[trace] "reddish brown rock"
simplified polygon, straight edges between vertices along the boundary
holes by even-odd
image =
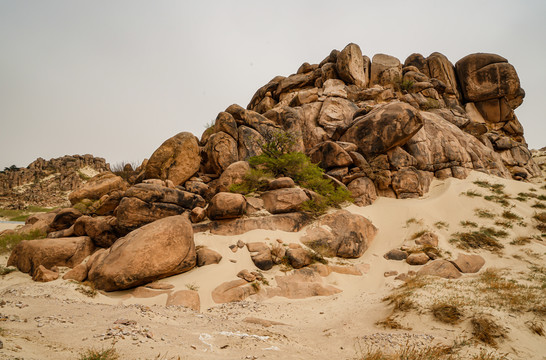
[[[138,199],[148,203],[158,203],[173,204],[188,209],[192,209],[197,206],[204,207],[206,204],[205,200],[199,195],[189,192],[163,186],[152,184],[138,184],[128,189],[125,193],[124,196]]]
[[[273,190],[265,192],[261,197],[264,202],[264,206],[266,210],[273,214],[292,212],[300,210],[302,204],[310,199],[302,188],[283,188],[281,189]]]
[[[229,191],[231,186],[233,185],[242,183],[250,169],[248,162],[244,161],[238,161],[229,165],[226,169],[220,176],[218,182],[218,190],[224,192]]]
[[[451,262],[442,259],[438,259],[430,262],[419,270],[416,275],[425,275],[436,276],[448,279],[455,279],[461,277],[461,273],[457,269]]]
[[[22,272],[33,274],[40,264],[47,268],[55,266],[63,266],[72,267],[80,263],[93,252],[94,248],[93,243],[89,237],[74,237],[72,238],[46,239],[34,240],[25,240],[19,243],[13,250],[7,262],[7,266],[15,266]]]
[[[463,273],[475,273],[479,271],[483,266],[485,264],[485,260],[479,255],[459,254],[456,260],[451,261],[456,268]]]
[[[233,137],[222,131],[220,131],[212,135],[209,139],[206,146],[204,155],[207,155],[203,162],[206,164],[205,169],[208,173],[219,174],[226,170],[229,165],[239,160],[238,153],[237,143]]]
[[[207,209],[207,213],[208,217],[212,220],[223,219],[227,219],[241,217],[244,213],[246,206],[246,201],[243,195],[234,193],[220,192],[214,196],[211,200]]]
[[[171,180],[176,185],[182,184],[197,172],[200,166],[201,160],[197,138],[192,134],[188,132],[181,132],[165,141],[151,156],[146,165],[145,170],[144,178],[149,179],[154,179]]]
[[[35,270],[33,275],[32,278],[34,281],[43,282],[49,282],[58,279],[59,275],[59,273],[54,271],[49,270],[42,265],[39,265],[37,269]]]
[[[246,269],[242,269],[236,276],[242,279],[243,279],[248,282],[252,282],[256,280],[256,276]]]
[[[71,204],[75,204],[84,199],[99,200],[102,196],[114,191],[120,190],[122,191],[126,189],[126,183],[121,177],[117,176],[110,172],[104,172],[90,179],[85,185],[69,194],[69,199]]]
[[[186,216],[172,216],[167,218],[161,219],[137,229],[120,239],[110,248],[95,259],[90,268],[88,276],[89,280],[95,283],[96,288],[108,291],[112,291],[130,288],[151,282],[156,280],[188,271],[196,265],[196,256],[191,225]]]
[[[96,246],[107,248],[111,246],[118,238],[115,228],[117,225],[117,220],[114,216],[102,217],[98,217],[82,216],[75,222],[74,227],[76,235],[80,236],[87,235],[92,239]]]
[[[392,250],[391,250],[384,255],[384,258],[390,260],[396,260],[398,261],[407,259],[408,255],[409,254],[405,251],[403,251],[398,249],[394,249]]]
[[[83,214],[76,209],[72,208],[65,208],[58,212],[53,220],[49,226],[48,232],[54,232],[66,229],[72,226],[76,220]]]
[[[191,309],[196,311],[200,311],[200,299],[198,291],[188,290],[180,290],[169,294],[166,302],[166,306],[183,306]]]
[[[196,251],[197,259],[197,266],[199,267],[207,265],[216,264],[217,264],[221,261],[222,257],[219,253],[214,250],[210,249],[211,248],[202,247]]]

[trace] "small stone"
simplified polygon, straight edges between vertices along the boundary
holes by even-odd
[[[390,277],[398,275],[398,272],[396,271],[388,271],[384,273],[384,277]]]
[[[237,242],[237,246],[238,248],[242,248],[246,245],[245,244],[242,240],[239,239]]]
[[[239,247],[236,245],[230,245],[229,247],[232,252],[235,253],[236,253]]]

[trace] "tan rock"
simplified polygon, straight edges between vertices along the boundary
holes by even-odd
[[[395,173],[392,179],[392,187],[398,198],[404,199],[405,198],[412,198],[422,196],[428,192],[430,184],[432,181],[432,174],[427,172],[417,170],[414,168],[409,168],[407,169],[403,169]]]
[[[33,275],[32,278],[34,281],[43,282],[49,282],[58,279],[59,275],[59,273],[54,271],[49,270],[42,265],[39,265],[37,269],[35,270]]]
[[[338,129],[342,131],[349,127],[353,121],[353,114],[359,109],[352,101],[337,97],[329,97],[323,102],[317,122],[323,128],[330,139]]]
[[[236,276],[242,279],[243,279],[248,282],[252,282],[256,280],[256,276],[246,269],[242,269]]]
[[[348,183],[347,187],[350,192],[355,204],[359,206],[364,206],[371,205],[378,197],[376,189],[372,180],[367,177],[360,177]]]
[[[358,258],[367,250],[371,242],[377,233],[377,229],[365,217],[342,210],[338,210],[319,219],[316,227],[308,229],[306,233],[301,239],[302,242],[317,252],[324,256],[337,256],[347,258]]]
[[[294,180],[293,180],[289,177],[281,177],[279,178],[273,179],[273,180],[269,182],[269,187],[268,185],[269,190],[273,190],[286,188],[290,188],[295,187],[295,185]]]
[[[69,200],[73,205],[84,199],[99,200],[102,196],[114,191],[126,189],[126,183],[121,177],[117,176],[110,172],[103,172],[93,177],[82,187],[69,194]]]
[[[196,251],[197,259],[197,267],[201,267],[206,265],[217,264],[221,261],[222,257],[219,253],[214,250],[211,249],[206,247],[202,247]]]
[[[239,184],[243,182],[245,177],[250,170],[249,162],[243,161],[238,161],[229,165],[224,172],[220,175],[218,183],[218,190],[225,192],[229,191],[231,186],[235,184]]]
[[[398,261],[407,259],[408,255],[409,254],[405,251],[403,251],[398,249],[394,249],[392,250],[391,250],[384,255],[384,258],[388,260],[396,260]]]
[[[196,207],[190,211],[190,219],[192,223],[198,223],[204,221],[206,218],[206,210],[200,207]]]
[[[372,57],[370,76],[370,84],[373,85],[377,84],[382,85],[393,84],[396,78],[402,79],[402,66],[399,60],[392,56],[384,54],[377,54]]]
[[[261,155],[262,151],[261,145],[265,143],[265,139],[263,137],[259,132],[252,128],[242,125],[238,129],[239,138],[238,143],[238,159],[242,161],[246,160],[251,157]]]
[[[485,262],[484,258],[479,255],[475,255],[463,254],[460,253],[455,261],[451,261],[456,268],[463,273],[475,273],[479,271],[483,266]]]
[[[174,288],[174,285],[164,282],[159,281],[155,281],[145,285],[144,287],[156,290],[170,290]]]
[[[125,233],[127,233],[144,225],[166,217],[174,216],[182,214],[186,211],[184,208],[175,204],[155,202],[149,203],[133,197],[124,197],[117,208],[114,215],[117,217],[117,229]]]
[[[437,79],[444,83],[447,86],[445,92],[456,96],[456,98],[460,99],[459,89],[455,73],[455,69],[452,63],[448,60],[446,56],[437,52],[433,52],[427,59],[428,68],[430,77]]]
[[[427,275],[436,276],[448,279],[455,279],[461,277],[461,273],[457,269],[451,262],[442,259],[438,259],[430,262],[419,270],[416,275]]]
[[[194,224],[194,232],[200,232],[209,231],[213,234],[220,235],[239,235],[256,229],[271,230],[277,230],[289,232],[295,232],[300,230],[309,223],[310,219],[309,215],[302,213],[288,213],[284,214],[276,214],[271,216],[233,219],[219,220],[206,223]]]
[[[273,214],[292,212],[300,210],[302,204],[310,199],[302,188],[283,188],[281,189],[273,190],[263,193],[261,197],[264,202],[264,206],[266,210]]]
[[[109,249],[98,257],[91,266],[88,277],[95,285],[99,289],[110,291],[125,289],[148,283],[156,280],[188,271],[196,265],[196,256],[191,225],[186,216],[171,216],[144,226],[132,232],[120,239]]]
[[[146,166],[144,178],[148,179],[157,178],[157,179],[170,180],[176,185],[182,184],[197,172],[200,166],[201,160],[197,138],[192,134],[188,132],[182,132],[165,141],[151,156]]]
[[[340,78],[348,84],[354,84],[362,88],[367,87],[368,79],[364,71],[364,61],[360,47],[356,44],[350,43],[337,55],[336,69]]]
[[[281,296],[293,299],[301,299],[314,296],[329,296],[343,291],[333,286],[324,284],[320,275],[309,268],[297,269],[289,275],[274,277],[278,287],[265,288],[267,297]]]
[[[308,251],[300,247],[295,249],[290,248],[286,251],[286,255],[291,266],[295,269],[299,269],[306,266],[310,265],[313,261],[312,257]]]
[[[225,303],[230,302],[241,301],[250,296],[257,293],[257,289],[249,284],[246,280],[240,279],[227,282],[220,285],[213,290],[211,295],[214,302],[219,303]]]
[[[206,204],[205,200],[199,195],[174,188],[170,188],[153,184],[138,184],[131,187],[125,192],[124,196],[138,199],[148,203],[158,203],[173,204],[188,209],[192,209],[197,206],[204,207]]]
[[[222,131],[220,131],[212,135],[209,139],[205,149],[206,155],[205,164],[206,164],[205,171],[215,174],[219,174],[226,170],[229,165],[239,160],[237,142],[233,137]]]
[[[180,290],[173,293],[170,293],[167,299],[166,306],[183,306],[192,309],[196,311],[200,311],[200,299],[198,291],[188,290]]]
[[[406,260],[407,263],[411,265],[423,265],[427,263],[430,259],[426,253],[422,252],[416,252],[418,253],[413,253],[408,256]]]
[[[208,217],[212,220],[223,219],[227,219],[241,217],[244,213],[246,206],[246,201],[244,196],[240,194],[224,192],[220,192],[214,196],[211,200],[207,209],[207,213]]]
[[[371,112],[357,119],[340,139],[342,141],[351,142],[357,145],[362,153],[367,156],[371,156],[384,153],[397,146],[402,146],[420,130],[423,125],[423,120],[421,115],[418,110],[405,103],[398,103],[394,102],[374,108]]]
[[[345,167],[353,164],[353,162],[350,155],[338,144],[332,141],[327,141],[319,144],[314,147],[307,152],[312,162],[317,164],[321,167],[325,169],[336,167]]]
[[[247,317],[243,319],[244,322],[254,324],[261,325],[265,327],[270,327],[274,325],[287,325],[287,324],[280,322],[252,317]]]
[[[437,247],[438,245],[438,236],[435,234],[431,232],[425,232],[425,233],[416,239],[415,240],[416,245],[427,246]]]
[[[71,238],[45,239],[33,240],[25,240],[19,243],[13,250],[7,262],[7,266],[16,266],[21,272],[33,274],[40,264],[48,268],[55,266],[63,266],[72,267],[82,262],[88,256],[92,253],[95,247],[89,237],[73,237]]]
[[[87,278],[88,270],[87,264],[81,263],[63,275],[63,279],[66,280],[74,280],[79,282],[83,282]]]
[[[116,233],[117,219],[112,216],[103,217],[103,216],[96,217],[82,216],[76,220],[74,227],[76,235],[81,236],[86,235],[90,237],[96,246],[106,248],[110,247],[117,239],[118,237]]]

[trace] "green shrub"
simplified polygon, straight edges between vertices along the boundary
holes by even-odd
[[[266,141],[262,146],[263,154],[247,159],[252,169],[245,176],[244,183],[231,186],[230,191],[242,193],[247,193],[259,190],[266,190],[267,177],[275,177],[286,176],[291,178],[300,186],[312,190],[320,196],[303,203],[303,210],[316,215],[324,213],[330,207],[338,207],[341,203],[352,200],[349,191],[344,187],[336,186],[332,180],[324,176],[324,170],[312,162],[308,156],[301,152],[293,151],[296,141],[295,134],[280,131],[266,134]]]

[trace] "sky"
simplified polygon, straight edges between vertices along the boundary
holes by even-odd
[[[112,164],[123,162],[140,163],[167,139],[182,131],[188,131],[200,137],[206,125],[214,121],[218,113],[234,103],[246,107],[255,91],[277,75],[291,75],[303,62],[318,63],[334,49],[342,50],[350,42],[358,44],[366,56],[383,53],[395,56],[403,62],[412,53],[429,54],[436,51],[443,53],[454,63],[470,53],[487,52],[502,55],[516,68],[526,95],[523,105],[516,110],[530,148],[545,147],[546,117],[543,107],[546,101],[546,1],[484,1],[393,0],[389,1],[255,1],[96,0],[92,1],[57,0],[0,0],[0,169],[13,165],[25,167],[38,157],[46,159],[75,154],[91,154],[102,157]]]

